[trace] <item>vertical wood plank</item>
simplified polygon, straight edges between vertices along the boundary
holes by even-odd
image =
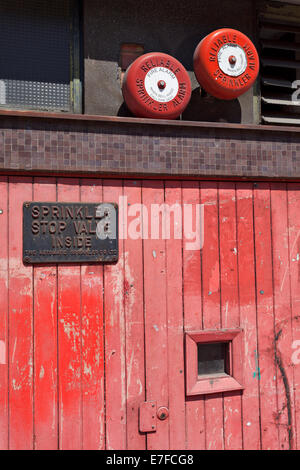
[[[253,185],[249,183],[237,183],[236,189],[237,205],[237,225],[239,288],[240,310],[240,315],[241,327],[243,328],[245,357],[244,360],[244,389],[242,397],[243,441],[243,446],[245,450],[258,450],[261,448],[260,429],[259,386],[260,374],[257,363],[257,339],[256,306],[255,267],[254,242],[253,213]]]
[[[58,265],[58,352],[59,358],[58,362],[59,382],[59,448],[63,450],[72,450],[81,449],[82,443],[82,426],[81,377],[81,310],[80,312],[81,297],[80,266],[76,265]],[[70,179],[59,178],[57,182],[57,196],[59,202],[80,202],[79,179]]]
[[[181,183],[168,181],[165,184],[165,202],[170,209],[170,238],[166,242],[166,263],[167,285],[168,350],[169,410],[170,448],[176,450],[185,449],[185,395],[184,372],[183,318],[182,279],[182,239],[175,239],[175,228],[182,224],[182,204]],[[178,221],[176,213],[177,207],[179,208],[178,215]]]
[[[219,184],[219,223],[220,245],[220,262],[221,300],[222,328],[235,328],[240,326],[239,298],[238,285],[238,270],[237,255],[238,257],[236,230],[236,200],[235,187],[234,183],[224,183]],[[242,450],[242,429],[241,406],[241,392],[229,392],[224,394],[224,427],[225,449],[232,450]]]
[[[271,209],[272,231],[273,263],[274,289],[275,338],[274,351],[277,370],[277,384],[278,414],[274,417],[275,421],[279,428],[279,449],[285,450],[294,448],[294,411],[293,388],[293,367],[291,357],[289,353],[290,347],[292,343],[292,329],[291,306],[290,283],[289,237],[288,230],[287,195],[286,184],[274,183],[271,186]]]
[[[143,259],[142,226],[141,199],[141,181],[124,181],[124,211],[128,212],[132,209],[128,218],[124,215],[123,223],[124,229],[124,271],[125,280],[124,285],[125,307],[126,333],[126,358],[127,392],[127,450],[144,450],[146,447],[146,439],[145,435],[138,432],[139,426],[139,406],[145,399],[145,369],[144,346],[144,316],[143,293]],[[141,234],[139,238],[132,237],[136,232]],[[126,230],[126,225],[129,230]]]
[[[82,265],[81,272],[81,301],[82,323],[82,392],[83,450],[103,450],[105,446],[104,387],[104,329],[103,306],[103,265],[99,264],[92,264],[90,265]],[[83,179],[81,182],[81,202],[102,202],[102,181],[98,179]]]
[[[203,326],[202,315],[202,297],[201,274],[201,257],[200,250],[187,250],[187,246],[189,231],[195,230],[196,225],[189,227],[184,217],[183,222],[186,227],[186,233],[183,233],[183,281],[184,313],[184,325],[185,331],[196,331],[201,330]],[[186,448],[192,450],[201,450],[205,449],[205,418],[204,397],[189,398],[186,402]],[[188,182],[184,181],[182,184],[182,205],[188,204],[193,208],[194,222],[196,215],[195,205],[200,204],[200,191],[198,182]]]
[[[32,300],[33,295],[32,282],[32,267],[23,265],[22,245],[23,202],[32,200],[32,178],[10,177],[9,212],[10,216],[9,225],[9,351],[9,445],[11,450],[33,450],[33,323]]]
[[[202,252],[203,292],[203,323],[204,329],[221,329],[220,301],[220,277],[219,254],[218,204],[218,190],[217,183],[211,182],[203,182],[201,185],[201,201],[204,206],[204,244]],[[223,394],[215,394],[217,395],[207,396],[205,400],[206,424],[206,446],[208,450],[220,450],[224,449],[223,419]]]
[[[288,186],[288,214],[289,236],[289,248],[290,270],[291,299],[292,317],[292,328],[293,340],[289,351],[294,372],[294,400],[295,422],[294,435],[295,433],[295,448],[300,450],[300,317],[299,313],[300,293],[300,278],[299,274],[300,270],[300,220],[299,216],[300,212],[300,185],[297,183],[290,183]]]
[[[144,278],[145,324],[146,372],[146,397],[147,401],[156,401],[158,407],[164,406],[169,407],[168,375],[167,326],[166,295],[166,246],[161,234],[159,234],[157,239],[151,239],[149,233],[149,238],[144,240]],[[147,209],[149,218],[149,230],[153,229],[155,224],[162,226],[161,218],[158,214],[151,219],[150,215],[155,205],[159,206],[164,204],[164,187],[162,181],[143,181],[142,197],[143,203]],[[157,432],[147,434],[147,446],[148,450],[169,449],[169,419],[157,422]]]
[[[0,258],[0,336],[0,422],[0,450],[8,450],[8,287],[8,229],[8,178],[0,175],[0,208],[2,212],[0,213],[1,229]]]
[[[126,363],[125,339],[126,333],[125,329],[124,306],[124,261],[123,242],[119,240],[119,259],[117,263],[105,266],[104,271],[104,301],[105,323],[105,375],[106,411],[106,448],[109,450],[117,449],[122,450],[126,449]],[[105,180],[103,183],[103,202],[118,202],[123,193],[122,180]]]
[[[44,265],[34,267],[34,377],[34,401],[35,447],[38,450],[57,450],[58,442],[57,386],[57,271],[55,266]],[[56,200],[56,180],[53,178],[35,178],[33,188],[33,199],[36,201],[47,201],[51,202]]]
[[[271,233],[270,206],[270,191],[269,184],[265,183],[259,183],[259,187],[254,190],[254,217],[255,239],[257,305],[258,333],[258,362],[260,370],[260,399],[261,421],[262,445],[263,450],[279,449],[278,430],[273,416],[278,413],[277,404],[276,373],[274,347],[274,326],[272,260]]]

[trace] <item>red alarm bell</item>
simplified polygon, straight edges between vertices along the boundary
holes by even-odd
[[[243,94],[251,88],[256,81],[259,71],[259,59],[257,51],[254,45],[248,37],[242,33],[234,29],[224,28],[211,33],[202,40],[198,45],[194,53],[194,71],[197,79],[200,84],[208,93],[217,98],[224,100],[232,100]]]
[[[141,56],[134,61],[128,68],[124,76],[122,87],[122,91],[124,99],[128,107],[134,115],[141,117],[159,119],[176,119],[184,110],[188,104],[191,96],[191,82],[188,74],[186,70],[180,62],[172,56],[162,53],[157,53],[153,52]]]

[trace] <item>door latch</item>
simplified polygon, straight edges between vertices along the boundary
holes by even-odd
[[[157,418],[162,421],[166,420],[169,416],[169,411],[167,407],[162,406],[157,409],[157,402],[151,401],[147,401],[149,402],[144,402],[140,405],[139,410],[139,428],[140,432],[149,433],[156,432],[157,424]]]
[[[157,416],[157,406],[156,402],[152,401],[147,401],[149,402],[144,402],[140,405],[139,410],[139,431],[145,433],[156,432]]]

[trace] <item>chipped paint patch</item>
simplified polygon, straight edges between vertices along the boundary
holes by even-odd
[[[115,269],[111,271],[111,286],[113,294],[114,308],[112,308],[109,316],[110,324],[112,327],[119,322],[120,314],[123,310],[123,291],[124,283],[122,267],[124,263],[124,256],[122,255],[119,260],[119,269]]]
[[[39,376],[40,379],[43,379],[45,374],[45,371],[43,366],[41,366]]]
[[[14,363],[15,357],[16,348],[17,342],[17,338],[15,338],[13,349],[11,362]]]
[[[121,336],[125,335],[125,323],[124,300],[124,287],[126,272],[126,267],[125,270],[125,277],[124,275],[123,268],[128,262],[128,253],[126,252],[119,257],[119,261],[117,265],[111,267],[109,271],[110,277],[110,284],[113,294],[112,298],[113,302],[108,319],[110,328],[117,324]],[[121,393],[122,407],[124,407],[126,403],[126,368],[125,345],[126,344],[122,343],[119,350],[112,353],[111,352],[110,359],[112,359],[113,355],[117,353],[116,357],[120,362],[120,379]]]
[[[92,377],[92,369],[91,365],[87,365],[85,361],[84,363],[84,374],[86,375],[90,375],[88,376]]]
[[[127,387],[129,388],[131,384],[132,369],[133,365],[134,357],[134,351],[132,351],[128,368],[127,377]]]
[[[4,365],[5,363],[6,365],[6,346],[5,342],[1,340],[0,343],[0,364]]]
[[[283,277],[281,285],[281,293],[283,289],[283,288],[289,269],[290,268],[289,263],[287,263],[285,271]],[[295,248],[297,243],[300,236],[300,230],[298,231],[293,244],[290,250],[291,255],[293,253],[294,253]]]
[[[6,258],[0,258],[0,271],[3,271],[5,274],[7,271],[8,263],[8,259]]]
[[[131,319],[134,313],[135,296],[136,292],[135,285],[135,280],[131,272],[129,262],[128,260],[129,256],[128,252],[125,252],[124,256],[125,264],[125,279],[128,286],[128,290],[130,294],[126,299],[126,315],[127,315],[129,319]]]
[[[60,319],[61,324],[62,323],[64,330],[65,333],[70,341],[73,341],[73,351],[75,351],[77,350],[76,345],[76,338],[78,338],[80,334],[79,331],[76,331],[76,326],[75,322],[68,322],[64,319]]]
[[[21,389],[22,387],[22,385],[21,384],[17,384],[16,379],[13,379],[12,382],[12,386],[13,390],[15,390],[16,391]]]

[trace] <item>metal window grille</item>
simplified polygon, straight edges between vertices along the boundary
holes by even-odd
[[[74,101],[74,68],[76,51],[74,45],[74,20],[77,4],[76,0],[0,0],[0,42],[1,46],[0,61],[0,107],[5,108],[71,112],[75,110]]]

